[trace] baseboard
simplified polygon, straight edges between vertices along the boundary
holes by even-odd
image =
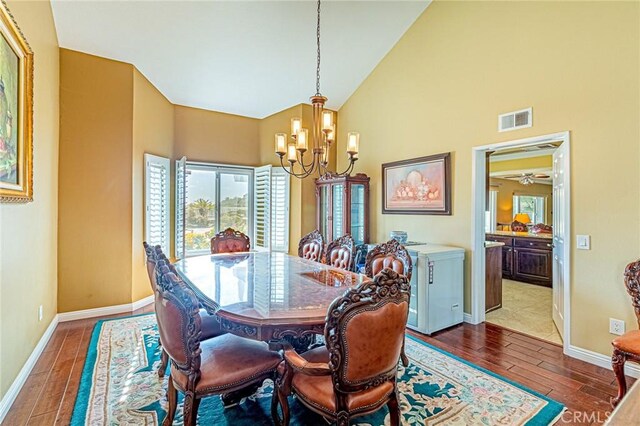
[[[15,379],[0,402],[0,422],[1,424],[11,407],[24,384],[47,344],[59,322],[59,317],[57,314],[52,320],[25,363]]]
[[[60,313],[58,314],[59,322],[66,322],[76,320],[112,315],[123,313],[130,313],[147,305],[154,302],[154,296],[152,295],[132,303],[90,309],[75,311]]]
[[[466,323],[474,324],[474,325],[479,323],[477,322],[475,322],[472,314],[464,313],[463,316],[463,321]]]
[[[611,361],[611,357],[572,345],[571,344],[565,354],[571,357],[596,365],[612,371]],[[640,378],[640,366],[633,363],[626,363],[625,368],[625,374],[632,377]]]

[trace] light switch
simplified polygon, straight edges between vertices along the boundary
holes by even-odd
[[[577,249],[586,250],[590,250],[590,235],[577,235]]]

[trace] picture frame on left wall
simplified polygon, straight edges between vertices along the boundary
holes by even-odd
[[[33,53],[30,47],[4,1],[0,2],[0,203],[23,203],[33,201]]]

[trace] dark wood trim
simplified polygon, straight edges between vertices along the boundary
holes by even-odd
[[[382,164],[382,214],[428,215],[452,215],[451,202],[452,197],[451,190],[452,186],[451,181],[451,152],[428,156]],[[432,210],[408,210],[386,209],[386,169],[393,167],[404,166],[421,163],[437,161],[438,160],[443,160],[445,173],[444,186],[444,210],[440,211]]]

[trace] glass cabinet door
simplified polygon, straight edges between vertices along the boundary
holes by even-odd
[[[356,244],[363,244],[365,236],[365,188],[363,184],[351,184],[351,204],[350,208],[351,220],[351,228],[350,232],[355,241]]]
[[[320,200],[319,207],[320,211],[319,230],[322,235],[327,239],[329,228],[329,222],[328,218],[329,214],[328,208],[329,204],[329,185],[320,185]]]
[[[332,219],[333,231],[330,237],[332,241],[344,235],[345,230],[344,229],[344,186],[341,184],[332,185]]]

